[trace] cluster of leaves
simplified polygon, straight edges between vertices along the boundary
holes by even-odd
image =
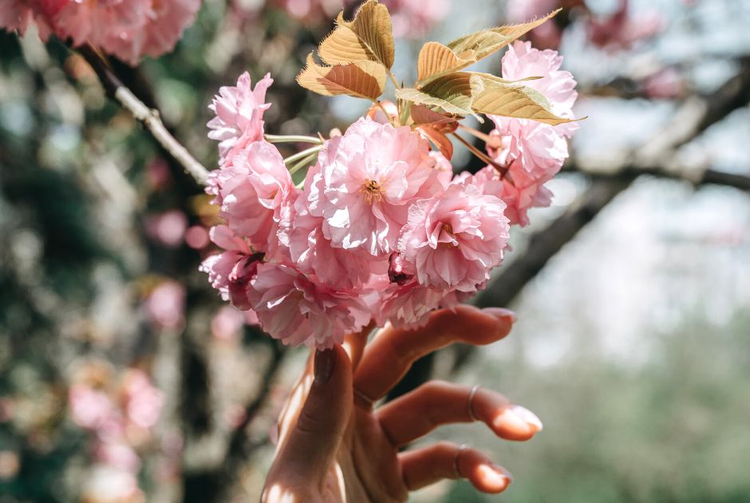
[[[338,16],[336,29],[319,45],[318,55],[323,64],[317,63],[312,53],[307,57],[307,65],[298,76],[298,83],[305,88],[325,96],[345,95],[369,100],[378,103],[386,88],[386,82],[390,78],[396,89],[399,124],[417,127],[428,125],[439,131],[454,126],[467,115],[486,114],[533,120],[555,125],[571,121],[551,113],[548,100],[539,93],[517,81],[509,81],[488,73],[465,71],[468,67],[504,48],[528,32],[556,15],[559,10],[534,21],[484,30],[462,37],[445,45],[438,42],[428,42],[421,49],[418,60],[418,79],[412,88],[401,86],[391,71],[396,56],[390,16],[387,7],[376,0],[369,0],[361,6],[352,21],[346,21],[342,13]],[[541,77],[532,75],[527,80]]]

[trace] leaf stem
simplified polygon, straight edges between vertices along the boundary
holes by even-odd
[[[396,90],[401,89],[402,87],[397,81],[394,74],[393,74],[392,70],[388,69],[388,75]]]

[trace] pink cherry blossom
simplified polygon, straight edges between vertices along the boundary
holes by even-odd
[[[512,181],[507,177],[501,179],[497,170],[492,166],[488,166],[476,173],[475,178],[477,185],[481,187],[484,193],[499,197],[506,205],[505,215],[512,225],[526,226],[530,223],[527,212],[533,207],[546,207],[550,205],[552,198],[552,193],[543,185],[552,178],[552,174],[537,179],[520,170],[512,171]]]
[[[245,72],[239,78],[236,86],[223,86],[209,107],[216,115],[207,125],[212,131],[208,133],[209,138],[219,141],[219,151],[222,165],[226,160],[231,151],[242,148],[249,143],[263,139],[264,129],[263,114],[271,105],[265,102],[267,89],[272,85],[273,81],[268,73],[259,81],[253,90],[250,74]]]
[[[331,243],[323,234],[323,219],[312,216],[304,206],[305,200],[301,197],[297,202],[298,210],[295,217],[290,245],[291,259],[301,271],[307,274],[314,274],[319,282],[332,288],[343,290],[351,290],[355,288],[360,288],[368,282],[374,263],[369,255],[358,250],[347,250],[340,248],[334,248]]]
[[[538,91],[549,100],[553,113],[566,118],[573,118],[572,107],[577,97],[575,89],[576,83],[571,73],[560,69],[564,59],[554,50],[540,50],[533,48],[530,42],[515,41],[502,58],[502,77],[511,80],[518,80],[532,76],[541,78],[534,80],[523,82],[524,85]]]
[[[422,286],[416,279],[410,279],[402,285],[394,283],[382,287],[380,302],[374,312],[376,322],[380,327],[388,323],[398,328],[409,329],[419,328],[426,323],[430,314],[435,310],[444,306],[444,301],[447,295],[446,291],[435,288]]]
[[[147,22],[142,32],[144,36],[142,54],[153,57],[157,57],[173,50],[177,41],[181,38],[183,31],[194,22],[196,14],[201,5],[201,0],[151,0],[151,7]]]
[[[305,191],[296,201],[293,213],[293,223],[290,218],[288,245],[289,245],[289,258],[302,273],[314,274],[317,281],[332,288],[347,290],[362,287],[369,279],[375,265],[370,255],[366,251],[335,248],[323,232],[324,218],[311,215],[309,205],[316,204],[322,181],[320,162],[315,166],[311,167],[307,173]],[[324,163],[333,162],[341,137],[331,139],[319,154],[319,159]],[[315,190],[315,196],[310,195]]]
[[[509,235],[508,219],[504,216],[505,202],[492,195],[484,195],[479,187],[470,183],[452,183],[441,196],[419,202],[410,207],[408,222],[404,227],[398,245],[399,251],[407,262],[413,263],[417,280],[421,285],[445,290],[454,289],[465,292],[475,292],[477,286],[489,279],[489,271],[500,264]]]
[[[256,271],[257,265],[263,254],[253,253],[250,247],[244,239],[233,232],[226,226],[220,225],[212,228],[210,232],[211,240],[225,251],[222,253],[210,256],[204,260],[200,267],[200,271],[208,273],[211,285],[220,292],[224,300],[230,300],[235,307],[245,310],[251,308],[247,295],[247,288]]]
[[[0,0],[0,28],[4,28],[10,31],[18,31],[22,36],[33,20],[34,16],[33,10],[28,6],[26,1],[18,0]]]
[[[371,315],[368,306],[358,297],[317,284],[291,266],[278,264],[263,264],[258,267],[258,273],[251,283],[249,297],[263,329],[274,337],[294,346],[298,346],[303,343],[311,347],[329,348],[336,344],[341,344],[346,333],[359,331],[369,323]]]
[[[103,0],[93,1],[71,0],[0,0],[0,27],[18,31],[23,34],[31,22],[36,22],[43,41],[52,33],[64,40],[69,39],[75,47],[88,43],[135,66],[144,55],[159,56],[173,49],[185,28],[192,23],[201,4],[200,0]]]
[[[231,165],[212,172],[207,191],[216,195],[216,203],[220,205],[221,210],[220,215],[226,219],[228,227],[237,234],[246,237],[256,251],[267,251],[269,238],[275,239],[275,226],[284,216],[285,207],[295,195],[295,188],[281,155],[275,146],[264,141],[252,143],[233,157]]]
[[[558,172],[569,155],[567,140],[579,126],[574,123],[553,126],[525,119],[490,116],[496,126],[491,135],[495,141],[487,147],[495,162],[507,169],[508,176],[502,180],[494,167],[487,167],[481,177],[484,194],[492,194],[504,200],[507,205],[506,213],[512,224],[528,225],[527,211],[532,207],[549,205],[551,193],[542,186]],[[549,100],[551,111],[562,117],[573,118],[572,107],[577,97],[575,80],[569,72],[561,70],[562,58],[555,51],[534,49],[528,42],[516,42],[509,48],[502,61],[502,76],[507,79],[518,80],[532,76],[542,76],[538,79],[523,83],[542,94]],[[498,183],[484,183],[494,180]]]
[[[332,246],[350,250],[361,249],[376,257],[393,251],[401,227],[406,221],[409,204],[417,199],[434,195],[439,190],[433,158],[429,156],[429,143],[408,127],[395,128],[388,124],[380,124],[364,117],[353,124],[339,141],[329,145],[327,155],[321,156],[318,162],[318,176],[310,182],[309,206],[311,215],[324,218],[323,231],[325,237],[331,240]]]

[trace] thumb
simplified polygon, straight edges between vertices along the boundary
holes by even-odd
[[[276,467],[304,480],[322,480],[335,460],[337,451],[350,417],[352,406],[352,372],[351,363],[345,351],[340,345],[328,350],[317,350],[314,359],[314,380],[303,408],[299,414],[297,421],[281,449],[275,463]]]

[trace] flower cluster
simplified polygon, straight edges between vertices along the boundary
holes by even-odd
[[[578,127],[575,122],[553,126],[527,119],[490,116],[496,127],[491,134],[494,140],[488,144],[488,149],[495,162],[507,170],[503,177],[493,166],[486,167],[477,174],[488,192],[496,194],[508,205],[506,214],[512,223],[524,226],[529,223],[527,213],[530,208],[549,206],[552,194],[544,185],[558,172],[569,155],[567,141]],[[539,92],[549,100],[551,111],[562,117],[573,118],[572,107],[577,97],[575,89],[576,82],[569,72],[561,70],[562,57],[552,50],[541,51],[533,48],[530,43],[517,41],[508,50],[502,59],[502,77],[511,80],[518,80],[533,75],[543,78],[526,82],[527,86]]]
[[[269,82],[268,76],[252,90],[246,73],[235,87],[222,89],[211,107],[218,115],[209,123],[213,136],[232,148],[222,148],[221,168],[212,173],[209,189],[226,223],[212,228],[211,240],[225,251],[206,259],[202,267],[224,298],[240,309],[253,309],[266,332],[289,343],[325,347],[342,342],[344,334],[361,330],[373,321],[380,325],[389,321],[397,326],[419,325],[430,311],[442,305],[454,305],[463,296],[472,294],[488,280],[490,270],[501,263],[509,229],[505,203],[495,194],[483,192],[481,179],[466,175],[450,180],[440,177],[427,140],[407,126],[397,127],[364,117],[349,127],[345,134],[324,142],[315,165],[309,169],[301,188],[296,187],[277,148],[263,139],[263,94]]]
[[[46,39],[51,33],[64,40],[70,39],[75,47],[88,43],[134,66],[145,55],[155,57],[172,50],[184,29],[192,23],[201,4],[200,0],[105,0],[91,1],[69,0],[0,0],[0,27],[24,33],[31,23],[36,22],[41,38]]]
[[[217,204],[222,223],[211,228],[210,238],[223,252],[206,258],[201,267],[221,296],[243,311],[253,311],[264,331],[288,344],[325,348],[342,343],[345,334],[358,332],[373,324],[418,327],[435,308],[455,306],[485,286],[493,269],[502,263],[511,224],[528,224],[527,209],[548,204],[551,195],[543,185],[559,170],[568,154],[567,140],[578,126],[572,123],[572,107],[577,95],[571,74],[560,69],[561,59],[556,52],[534,50],[529,43],[515,42],[503,58],[503,79],[525,83],[498,89],[489,83],[488,92],[507,93],[522,89],[526,96],[542,94],[548,102],[543,110],[550,124],[534,121],[508,108],[494,108],[513,117],[502,117],[483,112],[497,125],[487,141],[489,157],[475,149],[475,154],[491,164],[476,174],[462,173],[454,177],[450,163],[453,147],[447,135],[456,132],[460,118],[422,106],[380,102],[342,134],[338,131],[328,140],[302,136],[287,140],[265,135],[263,115],[270,105],[264,99],[272,80],[268,75],[252,88],[249,74],[241,75],[236,86],[222,88],[210,107],[216,116],[209,122],[209,137],[219,141],[220,167],[211,174],[207,190]],[[357,83],[336,80],[347,68],[304,70],[297,81],[317,91],[322,81],[330,84],[321,94]],[[285,160],[273,142],[304,141],[316,145]],[[297,184],[291,175],[312,162]],[[364,6],[370,14],[382,6],[373,0]],[[536,100],[526,97],[526,107],[542,109]],[[471,74],[459,74],[460,79],[476,79]],[[313,71],[332,72],[323,77]],[[360,95],[372,92],[362,87]]]

